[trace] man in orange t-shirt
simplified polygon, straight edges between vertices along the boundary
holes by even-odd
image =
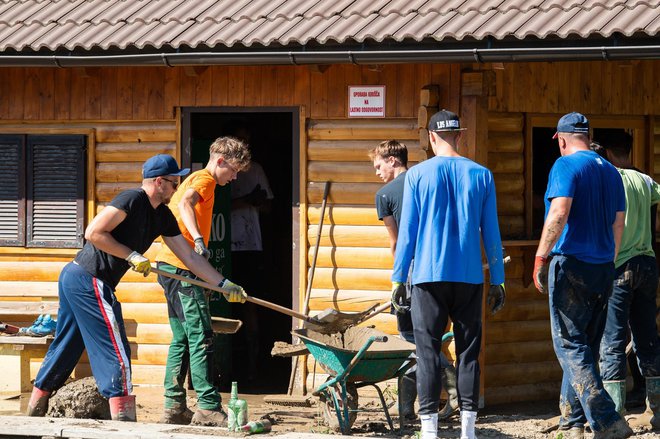
[[[220,394],[213,385],[211,375],[213,335],[207,294],[203,288],[158,274],[158,281],[165,291],[168,307],[168,314],[173,336],[168,353],[164,385],[165,389],[165,407],[162,422],[166,423],[217,426],[226,425],[226,413],[222,410]],[[170,207],[176,218],[181,232],[193,251],[208,258],[210,253],[207,247],[210,235],[216,183],[222,186],[236,179],[238,172],[246,170],[250,163],[250,151],[245,143],[233,137],[220,137],[210,146],[210,160],[205,168],[191,174],[172,197]],[[189,277],[195,276],[168,247],[163,245],[156,258],[158,269]],[[189,354],[192,384],[197,394],[198,408],[193,417],[186,404],[186,391],[183,385],[188,368],[186,350]],[[226,278],[220,287],[230,287],[234,284]],[[243,296],[236,295],[236,301],[245,302]]]

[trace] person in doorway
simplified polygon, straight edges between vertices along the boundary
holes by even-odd
[[[505,302],[504,271],[501,239],[498,225],[495,187],[492,174],[489,170],[458,154],[457,147],[462,131],[458,116],[453,112],[442,110],[432,116],[429,123],[429,138],[435,157],[420,163],[406,172],[403,202],[392,277],[393,298],[405,296],[405,284],[413,258],[411,309],[418,363],[417,374],[417,389],[419,397],[422,439],[436,439],[440,391],[440,358],[442,330],[446,327],[449,317],[453,321],[457,356],[458,393],[461,412],[461,439],[475,439],[475,423],[479,400],[479,356],[482,326],[481,316],[483,292],[483,279],[481,241],[482,237],[489,265],[491,285],[488,294],[488,303],[493,314],[501,309]]]
[[[162,423],[219,426],[225,424],[227,416],[222,409],[220,394],[214,386],[212,377],[213,357],[213,334],[207,289],[158,274],[158,282],[164,289],[168,307],[168,316],[173,336],[168,353],[164,383],[165,397]],[[236,179],[239,172],[243,172],[250,165],[250,152],[246,144],[234,137],[220,137],[212,143],[209,150],[209,160],[205,168],[191,174],[181,185],[172,198],[171,208],[182,234],[188,245],[196,253],[208,259],[211,253],[207,248],[210,236],[216,185],[223,186]],[[162,246],[155,259],[160,270],[188,277],[195,277],[191,269],[168,247]],[[189,361],[192,384],[197,396],[197,409],[193,416],[186,404],[185,378]],[[221,287],[231,287],[231,281],[225,279]]]
[[[369,152],[377,176],[387,184],[377,191],[375,201],[378,218],[384,223],[388,234],[392,256],[395,252],[402,207],[405,173],[408,168],[408,151],[406,145],[394,140],[382,142]],[[408,420],[416,419],[414,404],[417,397],[416,382],[416,366],[412,366],[402,379],[398,395],[403,417]],[[414,335],[410,309],[411,302],[410,298],[411,288],[410,283],[406,281],[406,293],[405,297],[392,298],[398,301],[393,309],[397,319],[397,328],[402,339],[414,344]],[[450,398],[449,405],[455,409],[459,406],[456,391],[456,376],[455,369],[441,351],[442,383]]]
[[[625,225],[618,254],[615,261],[615,275],[612,293],[609,297],[605,327],[600,347],[600,371],[605,389],[614,401],[617,411],[623,415],[625,406],[626,376],[626,351],[628,327],[630,327],[634,349],[639,367],[647,382],[646,388],[648,411],[651,415],[650,423],[653,429],[660,429],[660,340],[656,323],[656,292],[658,284],[658,272],[651,237],[650,207],[660,202],[660,186],[647,175],[631,169],[630,154],[632,147],[632,138],[626,133],[621,133],[606,144],[591,144],[593,150],[613,164],[621,174],[626,200]]]
[[[239,175],[238,179],[231,184],[231,243],[233,276],[245,285],[248,291],[262,291],[262,283],[266,277],[266,261],[264,256],[260,215],[269,208],[269,204],[274,197],[266,175],[262,167],[259,163],[252,161],[249,169]],[[247,351],[246,360],[247,381],[252,382],[258,375],[257,370],[261,351],[259,340],[259,321],[256,306],[249,304],[242,308],[241,320],[245,321],[243,329]]]
[[[596,438],[624,438],[632,435],[632,431],[616,410],[612,400],[604,389],[596,364],[606,316],[607,300],[611,292],[614,278],[614,264],[623,231],[625,214],[625,195],[620,175],[614,167],[589,148],[589,122],[584,115],[575,112],[564,115],[559,121],[555,135],[561,155],[551,169],[545,196],[546,216],[535,258],[533,277],[537,290],[549,294],[550,320],[554,349],[563,372],[560,400],[560,427],[565,438],[572,437],[582,438],[587,420]]]
[[[210,283],[224,285],[228,301],[245,302],[244,293],[240,286],[230,283],[209,264],[206,258],[192,251],[179,229],[175,218],[167,206],[179,183],[179,177],[189,174],[189,169],[180,169],[175,159],[169,155],[159,154],[147,160],[142,167],[142,188],[122,191],[91,221],[85,232],[86,243],[74,260],[63,268],[59,278],[59,311],[55,338],[50,346],[35,380],[27,411],[28,416],[44,416],[47,410],[50,394],[62,386],[73,370],[85,348],[100,394],[109,399],[111,416],[113,420],[136,421],[135,397],[132,393],[130,350],[122,315],[121,305],[114,293],[116,286],[129,267],[145,276],[151,271],[150,261],[143,254],[159,236],[186,265],[192,267],[195,274]]]

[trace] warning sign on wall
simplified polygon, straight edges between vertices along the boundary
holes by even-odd
[[[349,96],[348,117],[385,117],[385,86],[348,86]]]

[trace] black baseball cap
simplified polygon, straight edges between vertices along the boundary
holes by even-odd
[[[460,120],[457,114],[453,112],[443,109],[433,115],[429,121],[428,128],[429,131],[438,132],[457,131],[461,131],[467,128],[460,128]]]

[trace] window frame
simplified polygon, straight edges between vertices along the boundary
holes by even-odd
[[[589,115],[585,114],[590,124],[590,137],[594,128],[620,128],[633,130],[633,138],[632,161],[633,165],[650,176],[653,170],[647,149],[648,141],[648,119],[644,116]],[[524,193],[525,209],[525,233],[528,239],[538,239],[533,236],[533,190],[532,186],[533,176],[533,128],[555,128],[559,119],[564,115],[561,114],[526,113],[524,130],[525,144],[524,150],[525,158],[525,189]]]

